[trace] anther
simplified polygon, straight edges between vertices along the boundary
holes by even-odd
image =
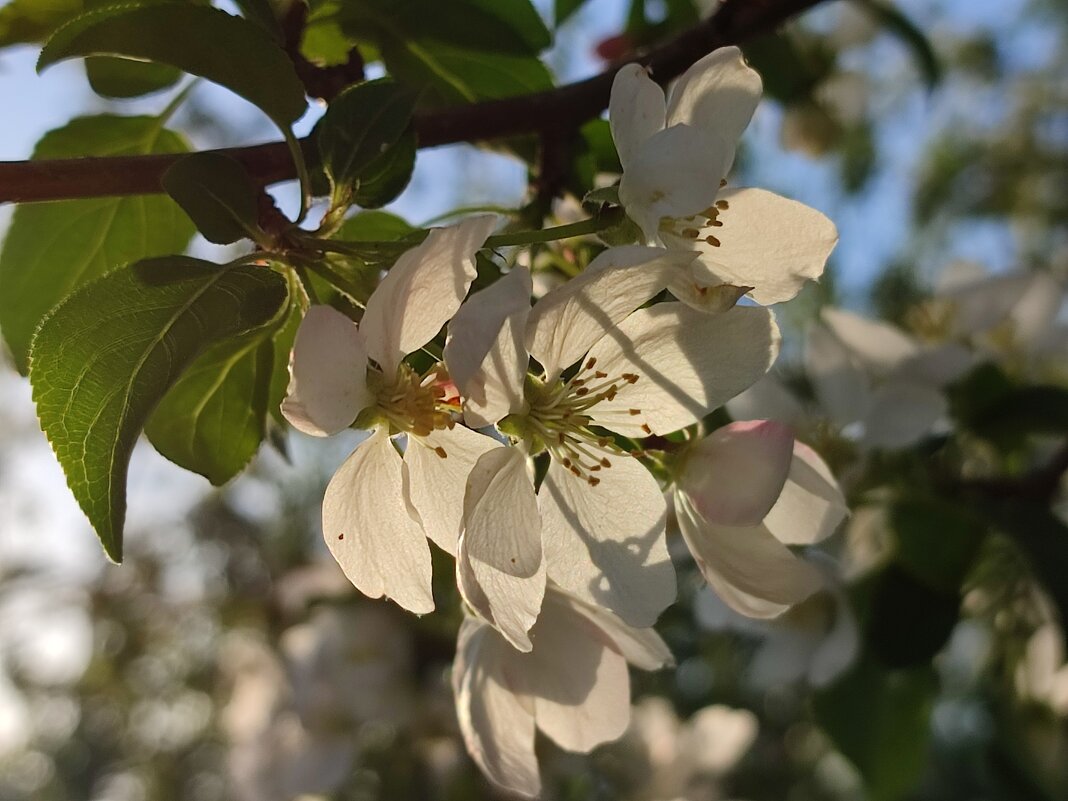
[[[644,432],[649,435],[652,435],[652,431],[648,424],[642,424],[641,429]]]
[[[594,373],[594,374],[596,378],[600,378],[602,379],[607,377],[608,375],[607,373],[599,370]]]
[[[581,397],[589,394],[589,389],[585,387],[579,387],[576,391],[576,395]]]
[[[593,369],[596,364],[596,357],[590,357],[585,365],[585,369],[589,370]]]
[[[693,228],[687,228],[682,231],[682,235],[687,238],[693,239],[697,239],[700,234],[700,230]]]
[[[722,244],[719,239],[712,235],[708,235],[702,240],[714,247],[718,247]]]
[[[343,540],[344,538],[344,533],[339,533],[338,537],[336,538],[339,540]]]
[[[729,204],[727,200],[721,199],[716,201],[716,207],[721,210],[726,210],[729,208]]]
[[[600,479],[594,476],[587,477],[587,482],[592,486],[596,486],[600,483]]]
[[[632,416],[636,416],[641,414],[641,410],[632,408],[628,410],[628,413]]]
[[[608,446],[610,441],[608,437],[600,437],[597,441],[598,446],[603,448]]]
[[[623,373],[621,377],[628,383],[632,384],[636,383],[639,379],[639,375],[631,373]]]
[[[602,457],[599,465],[605,468],[609,468],[613,465],[607,457]]]
[[[575,476],[579,477],[583,476],[581,471],[577,466],[572,465],[569,469]]]
[[[445,449],[441,446],[434,447],[434,451],[440,458],[445,459],[448,455]]]

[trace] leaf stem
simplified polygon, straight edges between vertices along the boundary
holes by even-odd
[[[588,219],[573,223],[537,230],[520,231],[501,234],[489,237],[484,246],[492,248],[507,246],[549,242],[596,233],[619,223],[625,218],[621,208],[615,207]]]

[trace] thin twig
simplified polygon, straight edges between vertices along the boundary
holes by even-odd
[[[607,105],[615,67],[586,80],[539,93],[417,114],[413,122],[420,149],[452,143],[484,141],[560,128],[567,129],[597,116]],[[0,162],[0,203],[161,193],[160,177],[182,154],[153,155],[11,162]],[[720,47],[741,42],[772,31],[785,20],[825,0],[726,0],[716,15],[636,59],[650,68],[655,79],[665,84],[704,55]],[[215,151],[239,160],[258,184],[269,184],[295,178],[293,162],[283,141]],[[318,154],[313,142],[306,138],[300,143],[309,165],[317,162]]]

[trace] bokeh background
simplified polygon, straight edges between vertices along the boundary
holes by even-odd
[[[245,475],[219,491],[140,446],[133,461],[126,563],[107,564],[36,424],[27,382],[7,368],[0,373],[0,799],[64,800],[474,799],[496,797],[463,754],[447,679],[459,615],[448,563],[435,570],[440,613],[421,620],[355,594],[329,558],[318,534],[318,505],[325,483],[357,438],[316,441],[289,434],[286,458],[267,446]],[[801,332],[824,302],[899,322],[955,260],[975,261],[995,273],[1018,269],[1068,272],[1068,6],[1058,0],[901,0],[893,8],[861,2],[827,3],[789,26],[781,39],[749,49],[750,60],[765,73],[766,98],[747,133],[733,181],[768,188],[816,207],[836,221],[842,238],[825,280],[779,311],[786,331],[785,360],[797,359]],[[855,667],[844,683],[811,668],[831,631],[845,670],[852,647],[844,598],[827,594],[771,627],[735,619],[704,589],[683,548],[679,556],[681,599],[658,627],[678,656],[678,670],[635,677],[635,723],[625,740],[579,757],[539,742],[549,798],[798,801],[813,799],[1068,799],[1068,669],[1043,596],[1014,565],[1012,550],[990,554],[1004,598],[973,597],[928,671],[907,673],[876,698]],[[162,98],[105,103],[90,92],[80,65],[67,62],[37,77],[33,46],[0,50],[0,158],[25,159],[41,135],[74,117],[98,112],[159,113]],[[463,145],[420,152],[415,178],[391,209],[416,224],[474,203],[517,206],[525,192],[526,165]],[[559,30],[548,60],[561,82],[602,70],[600,55],[643,5],[650,37],[683,24],[688,2],[591,0]],[[210,85],[197,85],[173,122],[199,148],[264,141],[273,135],[257,111]],[[879,546],[879,520],[858,512],[829,546],[857,576]],[[821,726],[836,716],[857,729],[847,757]],[[278,188],[280,204],[292,208],[293,187]],[[537,2],[551,24],[552,2]]]

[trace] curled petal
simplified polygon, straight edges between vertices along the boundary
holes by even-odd
[[[360,325],[370,355],[388,375],[394,373],[403,357],[428,343],[459,308],[476,274],[475,257],[497,222],[493,215],[471,216],[455,226],[431,230],[423,242],[400,257],[369,298]]]
[[[545,590],[546,574],[543,558],[541,524],[533,482],[529,474],[526,455],[517,448],[503,447],[488,451],[478,460],[468,479],[464,503],[464,531],[460,538],[457,557],[458,584],[466,601],[481,615],[490,622],[520,651],[529,651],[532,647],[528,633],[538,616]]]
[[[794,443],[792,431],[783,424],[772,421],[746,421],[732,423],[717,430],[694,445],[687,452],[681,474],[677,481],[678,490],[686,494],[690,502],[704,520],[724,526],[752,526],[760,523],[779,499],[791,468]]]
[[[508,791],[532,798],[539,794],[541,785],[534,745],[535,729],[533,700],[513,686],[515,651],[496,632],[484,623],[468,618],[461,627],[452,674],[452,680],[458,720],[467,751],[490,781]]]
[[[751,617],[774,618],[814,593],[822,586],[823,580],[818,570],[794,554],[774,537],[763,525],[747,527],[729,527],[716,525],[704,520],[683,494],[676,492],[676,509],[680,530],[703,575],[719,596],[733,609]]]
[[[462,396],[466,422],[473,427],[482,427],[494,424],[510,413],[521,410],[523,403],[523,384],[529,360],[524,341],[524,334],[530,309],[532,282],[529,270],[517,266],[508,274],[487,288],[472,295],[460,308],[449,324],[449,332],[444,351],[445,363]]]
[[[327,488],[323,503],[323,532],[328,547],[347,577],[361,592],[372,598],[387,596],[409,611],[420,615],[434,610],[431,588],[431,559],[426,537],[413,509],[409,508],[404,490],[403,464],[386,431],[378,430],[355,450],[336,472]]]
[[[548,604],[568,603],[574,610],[594,623],[611,641],[614,648],[622,654],[628,663],[640,669],[650,671],[674,665],[674,657],[666,644],[652,627],[641,628],[630,626],[616,615],[601,607],[592,605],[551,587],[546,595]]]
[[[683,123],[717,135],[730,146],[729,156],[726,160],[724,174],[730,169],[737,141],[748,125],[763,94],[760,75],[746,64],[739,48],[732,46],[718,49],[693,64],[673,86],[668,100],[667,125]]]
[[[664,92],[649,76],[645,68],[637,64],[628,64],[618,71],[613,82],[609,106],[609,120],[613,138],[624,171],[643,142],[665,127],[666,106]]]
[[[781,542],[791,545],[808,545],[821,541],[832,534],[849,513],[845,499],[830,469],[817,453],[803,443],[795,442],[788,476],[777,501],[764,519],[764,525]]]
[[[314,436],[332,435],[350,426],[361,410],[373,403],[373,397],[366,384],[367,366],[366,348],[355,324],[340,312],[328,306],[316,305],[309,309],[299,327],[290,360],[290,378],[286,397],[282,403],[281,410],[286,419],[298,430]]]

